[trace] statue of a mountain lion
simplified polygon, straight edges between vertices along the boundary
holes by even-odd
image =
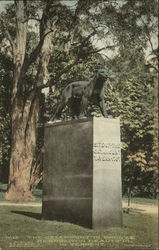
[[[108,69],[104,68],[96,70],[96,71],[93,76],[89,81],[79,81],[73,82],[67,85],[64,89],[62,93],[56,110],[53,116],[50,121],[55,121],[60,115],[63,108],[65,107],[69,100],[71,100],[72,116],[75,119],[80,119],[86,117],[87,117],[87,110],[88,98],[91,97],[95,97],[99,106],[103,116],[107,118],[107,113],[105,108],[104,95],[104,87],[105,83],[108,78]]]

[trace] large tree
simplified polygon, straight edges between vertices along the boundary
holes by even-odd
[[[82,0],[68,2],[59,0],[53,1],[24,1],[16,0],[13,6],[7,7],[0,20],[1,31],[0,36],[0,42],[7,45],[3,52],[9,50],[9,57],[12,58],[13,74],[9,79],[12,90],[11,95],[11,148],[9,182],[6,198],[10,200],[25,200],[32,199],[31,188],[36,165],[34,167],[38,123],[39,119],[41,94],[43,88],[49,86],[50,88],[50,94],[48,98],[54,104],[46,106],[48,109],[47,115],[49,116],[57,98],[59,92],[63,86],[73,79],[88,77],[92,70],[100,62],[109,66],[116,79],[111,81],[114,85],[111,89],[107,90],[106,97],[106,101],[109,113],[119,116],[121,114],[125,119],[130,120],[129,125],[123,123],[124,131],[123,135],[127,137],[122,137],[127,145],[129,132],[133,132],[132,135],[135,140],[140,141],[137,135],[138,131],[131,127],[134,113],[131,114],[126,102],[128,101],[136,108],[139,103],[127,99],[126,88],[132,87],[133,93],[137,94],[134,89],[135,83],[138,87],[141,95],[146,99],[142,92],[144,88],[142,75],[149,72],[145,67],[157,67],[152,61],[144,67],[136,72],[133,63],[139,66],[141,61],[144,65],[144,55],[143,48],[147,48],[147,43],[149,43],[153,53],[156,57],[156,51],[153,46],[151,39],[151,26],[155,31],[154,22],[156,15],[155,11],[156,1],[149,2],[149,0],[143,2],[138,0],[134,2],[130,0],[121,1],[117,0],[109,0],[105,1],[97,0],[86,1]],[[117,55],[113,60],[108,53],[111,49]],[[105,61],[97,52],[102,52],[105,48],[104,55]],[[126,154],[132,154],[132,149],[130,146]],[[90,112],[92,111],[98,115],[98,111],[91,107]],[[97,43],[99,38],[98,47],[92,46]],[[138,152],[139,144],[138,146],[133,153]],[[50,75],[47,82],[44,80]],[[50,87],[55,84],[54,90]],[[135,72],[135,80],[132,74]],[[142,76],[138,79],[138,74]]]
[[[78,63],[80,57],[84,55],[85,51],[82,54],[83,47],[87,45],[90,38],[97,33],[91,26],[85,34],[81,30],[83,19],[80,19],[80,16],[89,16],[89,9],[97,5],[99,1],[89,1],[85,3],[81,0],[76,1],[76,7],[72,10],[60,2],[60,0],[54,1],[33,1],[15,0],[13,6],[7,7],[7,12],[2,14],[0,21],[1,27],[1,35],[5,34],[3,41],[7,39],[10,44],[13,67],[11,102],[11,149],[9,169],[9,178],[8,189],[6,196],[6,200],[29,200],[33,198],[31,190],[34,171],[33,165],[35,153],[40,107],[39,100],[42,89],[58,81],[61,75],[67,72],[74,65]],[[74,58],[65,64],[65,66],[55,74],[53,74],[46,84],[44,81],[47,74],[47,69],[51,55],[57,51],[55,49],[58,45],[60,49],[54,59],[61,57],[64,62],[70,51],[74,48]],[[34,44],[30,44],[31,30],[35,33],[35,24],[38,26],[39,32],[35,34]],[[93,50],[90,53],[98,52]],[[10,18],[11,22],[8,21]]]
[[[5,20],[1,20],[1,24],[6,36],[10,43],[12,49],[13,67],[13,75],[12,86],[11,103],[12,107],[11,116],[11,150],[9,174],[9,181],[8,190],[5,197],[9,200],[27,200],[32,199],[32,195],[30,191],[30,177],[36,144],[36,132],[39,114],[39,98],[38,89],[43,83],[52,47],[52,37],[54,33],[54,27],[50,30],[48,14],[50,9],[50,1],[48,1],[44,4],[42,16],[40,22],[40,33],[39,42],[29,56],[26,52],[28,25],[28,21],[31,14],[30,11],[28,1],[15,1],[14,9],[15,15],[15,19],[14,34],[7,26]],[[26,83],[26,73],[31,65],[36,61],[39,54],[40,56],[38,61],[37,72],[34,79],[34,84]],[[33,89],[27,87],[30,84]],[[29,91],[26,92],[27,88]]]

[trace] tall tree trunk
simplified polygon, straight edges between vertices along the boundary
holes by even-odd
[[[14,201],[24,201],[33,200],[33,196],[30,190],[30,178],[32,164],[35,152],[36,142],[36,129],[38,120],[39,108],[39,101],[37,96],[34,97],[33,94],[28,98],[24,106],[23,103],[23,99],[19,97],[16,98],[13,112],[12,117],[12,142],[11,149],[10,166],[9,181],[8,190],[6,194],[6,199]]]
[[[49,4],[47,4],[51,2],[46,2],[46,7],[44,11],[43,16],[41,20],[40,33],[40,40],[38,46],[32,54],[29,59],[29,63],[24,61],[26,49],[27,26],[25,22],[26,16],[26,1],[22,0],[15,0],[16,12],[16,20],[17,18],[16,27],[17,31],[16,38],[16,42],[13,47],[14,77],[13,81],[12,104],[12,138],[10,164],[10,168],[8,188],[6,195],[6,200],[19,201],[26,201],[33,200],[33,196],[31,190],[30,182],[31,176],[32,165],[34,157],[36,145],[36,133],[39,115],[39,98],[40,94],[37,88],[43,83],[49,60],[51,54],[52,46],[52,40],[53,32],[49,31],[48,19]],[[23,84],[23,74],[25,74],[24,67],[26,71],[30,64],[34,62],[39,54],[40,56],[39,64],[37,74],[34,86],[35,88],[27,97],[20,94]]]
[[[16,21],[16,36],[15,41],[12,45],[13,49],[13,62],[14,66],[13,73],[13,86],[11,102],[12,104],[12,108],[11,121],[12,125],[11,146],[11,153],[9,171],[10,169],[9,177],[9,181],[8,190],[6,194],[6,200],[21,200],[27,190],[27,187],[23,188],[21,187],[26,185],[27,179],[29,178],[27,170],[30,160],[26,157],[27,153],[24,137],[25,133],[25,125],[24,121],[26,114],[23,109],[25,109],[26,105],[22,97],[18,94],[18,89],[20,85],[20,81],[21,71],[23,66],[25,54],[26,47],[27,29],[27,22],[25,21],[26,17],[26,1],[15,1]]]

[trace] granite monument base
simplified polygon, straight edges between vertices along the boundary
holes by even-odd
[[[119,119],[99,118],[92,118],[75,121],[59,122],[45,125],[45,132],[44,157],[43,166],[44,170],[43,177],[43,190],[42,213],[43,219],[47,219],[65,221],[85,226],[91,228],[96,228],[117,227],[122,225],[122,207],[121,184],[121,157],[120,134],[120,123]]]

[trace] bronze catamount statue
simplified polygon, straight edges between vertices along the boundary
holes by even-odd
[[[87,117],[87,110],[88,98],[91,97],[96,97],[99,106],[103,116],[106,117],[108,116],[105,108],[104,95],[104,86],[105,82],[108,78],[108,69],[102,68],[103,69],[98,69],[93,76],[89,81],[79,81],[73,82],[67,85],[64,89],[62,93],[56,110],[53,116],[50,121],[55,121],[60,115],[63,108],[65,107],[69,100],[72,100],[71,104],[72,112],[72,117],[75,119],[80,119],[86,117]]]

